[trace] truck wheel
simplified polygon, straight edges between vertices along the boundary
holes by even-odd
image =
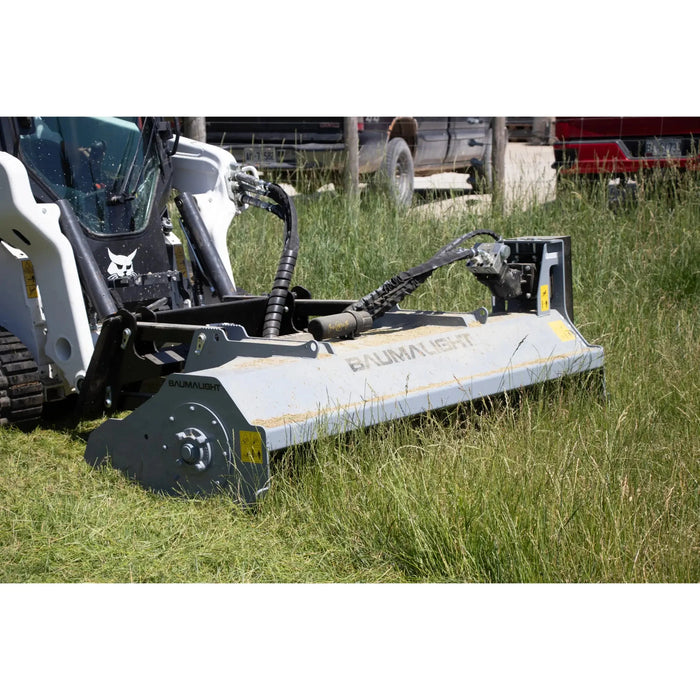
[[[41,415],[43,404],[43,389],[38,368],[29,351],[20,340],[0,326],[0,425],[13,424],[27,431],[35,427]]]
[[[409,206],[412,200],[414,187],[414,170],[413,161],[409,146],[403,138],[394,138],[389,141],[381,171],[382,178],[390,194],[396,203],[401,206]]]

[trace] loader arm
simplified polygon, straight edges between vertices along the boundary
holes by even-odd
[[[173,172],[173,189],[181,193],[190,193],[196,203],[205,228],[209,233],[220,260],[230,280],[231,285],[236,286],[228,251],[227,238],[230,225],[233,219],[241,210],[234,200],[231,190],[231,176],[238,168],[236,161],[230,154],[223,150],[195,140],[180,136],[169,143],[170,149],[175,151],[172,156]]]
[[[58,205],[51,203],[37,203],[32,193],[26,169],[18,159],[5,152],[0,152],[0,230],[5,241],[26,254],[31,261],[40,295],[40,302],[44,310],[46,335],[42,348],[37,344],[33,324],[23,308],[4,308],[1,324],[10,328],[30,350],[40,365],[44,355],[59,368],[65,383],[66,394],[75,391],[84,377],[92,355],[93,340],[85,310],[79,275],[72,248],[59,225],[60,211]]]

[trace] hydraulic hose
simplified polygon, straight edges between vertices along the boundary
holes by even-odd
[[[467,241],[479,235],[487,235],[497,241],[501,240],[499,235],[488,229],[477,229],[458,237],[442,248],[427,261],[395,276],[385,282],[378,288],[352,304],[340,313],[316,318],[309,322],[309,331],[318,340],[342,337],[352,337],[372,327],[373,320],[380,317],[414,291],[436,270],[457,261],[473,258],[476,254],[476,247],[466,248],[462,245]]]
[[[279,217],[284,223],[284,238],[283,249],[265,310],[262,333],[263,337],[275,337],[279,335],[288,294],[299,251],[299,240],[296,209],[291,199],[279,185],[261,180],[241,173],[237,178],[244,193],[241,198],[241,202],[267,210]],[[261,194],[272,200],[274,205],[252,196],[255,192]]]
[[[285,228],[285,235],[282,254],[280,258],[271,293],[267,304],[263,326],[263,337],[275,337],[279,335],[282,318],[289,290],[299,251],[299,241],[297,225],[297,216],[295,207],[288,195],[282,188],[272,183],[268,188],[268,196],[281,206]]]

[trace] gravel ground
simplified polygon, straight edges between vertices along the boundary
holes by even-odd
[[[505,184],[506,206],[510,208],[519,207],[526,208],[536,203],[555,200],[555,171],[551,166],[554,161],[553,146],[543,146],[524,143],[508,143],[506,150],[506,180]],[[485,207],[490,205],[491,195],[470,194],[466,175],[457,173],[444,173],[427,177],[415,177],[415,188],[418,193],[435,190],[465,191],[464,195],[441,199],[425,204],[413,205],[416,212],[445,212],[468,207]]]

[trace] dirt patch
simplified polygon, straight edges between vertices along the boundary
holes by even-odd
[[[506,150],[506,170],[505,193],[507,209],[522,208],[555,200],[556,171],[551,167],[554,160],[553,146],[547,145],[543,146],[524,143],[508,143]],[[478,213],[491,205],[491,195],[472,194],[466,175],[458,173],[443,173],[427,177],[415,177],[415,186],[417,197],[425,197],[428,192],[451,192],[452,196],[448,195],[425,204],[415,202],[413,209],[417,214],[444,214],[471,209]]]

